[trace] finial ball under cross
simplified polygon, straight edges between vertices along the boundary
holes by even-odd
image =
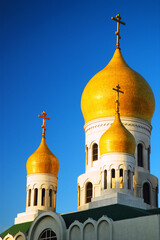
[[[113,20],[117,22],[117,31],[115,33],[117,36],[117,44],[116,45],[119,50],[120,43],[119,42],[120,38],[121,40],[120,33],[120,24],[126,25],[125,24],[125,23],[121,21],[120,22],[121,18],[119,13],[117,16],[116,14],[116,18],[112,17],[110,18]]]
[[[124,95],[124,92],[122,91],[120,91],[120,87],[119,84],[116,86],[117,87],[112,89],[117,92],[116,99],[115,103],[116,101],[116,112],[119,113],[119,105],[120,107],[119,98],[119,93],[123,93]]]
[[[51,119],[45,116],[47,115],[45,111],[44,112],[43,110],[42,115],[39,115],[37,116],[43,118],[43,125],[41,126],[43,129],[42,133],[42,137],[46,138],[45,137],[45,132],[46,130],[45,125],[45,121],[46,119],[49,120]]]

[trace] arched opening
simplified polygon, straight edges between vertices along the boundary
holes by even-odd
[[[52,207],[52,192],[53,192],[51,188],[49,191],[49,207]]]
[[[123,169],[120,169],[119,172],[119,188],[124,188],[123,174]]]
[[[86,188],[86,203],[92,202],[91,201],[92,195],[92,191],[93,187],[91,182],[88,182]]]
[[[112,169],[111,172],[111,188],[115,188],[115,169]]]
[[[31,206],[31,189],[29,189],[28,194],[28,207]]]
[[[50,229],[45,229],[41,234],[39,238],[37,239],[40,240],[57,240],[57,236],[56,236],[55,232]]]
[[[131,171],[129,170],[128,169],[127,173],[128,187],[128,189],[131,189]]]
[[[78,186],[78,206],[80,206],[80,186]]]
[[[107,170],[104,170],[104,189],[107,189]]]
[[[94,161],[98,160],[98,145],[95,143],[94,142],[92,149],[92,160]]]
[[[45,204],[45,188],[42,188],[42,194],[41,201],[41,205],[44,206]]]
[[[54,193],[54,209],[56,209],[56,193]]]
[[[137,147],[137,156],[138,162],[138,166],[143,167],[143,146],[140,142]]]
[[[38,198],[38,189],[36,187],[34,190],[34,206],[37,206]]]
[[[143,198],[145,203],[150,204],[150,187],[149,182],[148,184],[147,182],[143,184]]]
[[[15,240],[24,240],[26,238],[24,236],[20,235],[16,237]],[[7,240],[10,240],[10,238],[8,239],[7,237]]]

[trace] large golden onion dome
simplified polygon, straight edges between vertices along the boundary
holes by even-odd
[[[114,153],[116,152],[132,154],[132,156],[135,152],[136,143],[134,138],[132,134],[125,128],[120,119],[120,117],[119,113],[116,113],[115,119],[113,123],[109,129],[102,135],[99,142],[100,154],[101,155],[108,153]]]
[[[42,137],[42,139],[40,145],[36,151],[28,158],[26,166],[27,170],[27,175],[31,174],[40,173],[48,173],[53,174],[57,176],[58,174],[59,166],[59,162],[55,155],[51,152],[46,143],[46,141],[45,137]]]
[[[112,89],[117,83],[121,86],[125,93],[121,98],[121,116],[138,118],[149,122],[150,124],[154,112],[155,106],[155,102],[153,93],[150,86],[142,76],[128,66],[123,57],[119,48],[117,48],[114,53],[113,57],[107,66],[99,72],[89,81],[84,90],[82,95],[81,102],[81,107],[84,118],[86,123],[90,121],[98,118],[114,116],[114,103],[112,100],[114,96]]]

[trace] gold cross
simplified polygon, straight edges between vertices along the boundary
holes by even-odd
[[[116,18],[112,17],[110,18],[113,20],[117,22],[117,31],[115,33],[117,36],[117,43],[116,44],[118,50],[120,45],[119,40],[121,39],[120,34],[120,24],[126,25],[125,24],[125,23],[121,21],[120,22],[121,18],[119,13],[117,16],[116,14]]]
[[[42,115],[39,115],[37,116],[43,118],[43,125],[41,126],[43,129],[42,133],[42,137],[46,138],[45,137],[45,132],[46,130],[45,125],[45,121],[46,119],[49,120],[51,119],[45,116],[47,115],[44,110],[42,113]]]
[[[112,89],[117,92],[116,99],[115,103],[116,101],[116,112],[119,113],[119,105],[120,107],[119,98],[119,93],[123,93],[124,95],[124,92],[122,91],[120,91],[120,87],[119,84],[116,86],[117,87]]]

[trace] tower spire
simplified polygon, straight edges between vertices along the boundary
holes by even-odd
[[[45,132],[46,130],[45,125],[45,121],[46,119],[49,120],[51,119],[45,116],[47,115],[45,111],[44,112],[43,110],[42,115],[39,115],[37,116],[43,118],[43,122],[42,126],[41,126],[43,130],[42,133],[42,137],[46,138],[45,137]]]
[[[112,89],[117,92],[116,97],[116,102],[115,100],[116,104],[116,113],[119,113],[119,105],[120,107],[119,98],[119,93],[123,93],[124,95],[124,92],[120,90],[120,88],[119,84],[116,86],[117,87]]]
[[[121,18],[119,13],[117,16],[116,14],[116,18],[112,17],[110,18],[113,20],[117,22],[117,31],[115,33],[117,36],[117,43],[116,44],[118,50],[120,45],[119,40],[121,39],[120,32],[120,24],[126,25],[125,24],[125,23],[121,21],[120,22]]]

